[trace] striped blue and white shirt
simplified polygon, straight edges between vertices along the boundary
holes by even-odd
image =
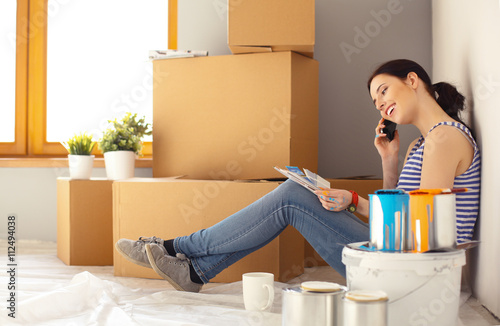
[[[456,193],[456,199],[457,233],[457,242],[460,243],[471,240],[475,223],[478,216],[479,210],[480,180],[480,164],[481,159],[479,149],[469,129],[462,124],[457,122],[440,122],[431,128],[430,132],[438,126],[443,125],[453,126],[459,129],[469,141],[474,149],[473,161],[467,171],[459,176],[455,177],[454,184],[454,188],[467,188],[468,192]],[[397,188],[408,192],[420,188],[421,176],[425,139],[422,135],[420,137],[410,152],[402,170],[399,180]]]

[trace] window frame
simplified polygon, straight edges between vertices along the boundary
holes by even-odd
[[[47,87],[47,34],[48,12],[48,0],[18,0],[16,31],[16,120],[15,143],[0,143],[0,157],[63,157],[67,155],[66,149],[58,142],[50,142],[46,141],[47,119],[46,91]],[[177,0],[168,0],[168,49],[177,49]],[[152,155],[152,142],[144,142],[143,157],[151,159]],[[102,156],[96,145],[93,153],[97,156]]]

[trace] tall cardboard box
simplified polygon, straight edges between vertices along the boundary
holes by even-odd
[[[165,239],[169,239],[190,234],[201,229],[207,228],[242,209],[276,188],[280,182],[245,182],[223,181],[178,180],[166,178],[152,178],[144,179],[139,178],[113,182],[113,231],[115,244],[120,238],[137,239],[141,236],[155,236]],[[304,239],[293,227],[289,227],[267,245],[232,265],[219,274],[211,282],[228,282],[241,281],[242,273],[258,271],[274,273],[276,280],[284,282],[303,273]],[[115,249],[114,262],[114,275],[121,276],[151,278],[160,278],[153,270],[133,264],[124,258]]]
[[[359,196],[368,199],[368,195],[373,193],[377,190],[383,188],[383,179],[351,178],[347,178],[345,179],[326,179],[331,183],[331,188],[338,189],[352,190],[357,192]],[[328,265],[307,241],[305,243],[305,267],[324,266]],[[359,214],[355,214],[359,218],[365,223],[369,222],[367,218]]]
[[[228,44],[233,54],[242,53],[281,51],[291,50],[312,57],[315,43],[315,0],[254,0],[250,1],[240,0],[228,0]]]
[[[57,178],[57,255],[66,265],[84,265],[88,266],[113,265],[112,200],[112,181],[106,179],[74,180],[67,178]]]
[[[318,141],[318,62],[314,60],[292,52],[270,53],[157,60],[153,61],[155,86],[153,92],[153,154],[153,177],[167,177],[175,175],[186,175],[191,179],[265,179],[282,177],[272,166],[296,165],[317,171]]]

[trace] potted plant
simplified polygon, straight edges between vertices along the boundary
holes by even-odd
[[[142,138],[146,135],[151,135],[150,124],[145,123],[145,118],[137,119],[137,114],[133,114],[129,112],[120,120],[109,120],[108,122],[112,124],[112,128],[105,130],[102,137],[99,141],[99,148],[104,154],[106,172],[108,179],[115,180],[119,179],[132,178],[134,175],[135,162],[136,156],[141,154],[142,146]]]
[[[92,135],[85,133],[76,134],[66,142],[62,142],[63,146],[68,150],[68,157],[70,178],[75,179],[90,179],[93,167],[94,155],[91,155],[93,149],[96,143],[92,139]]]

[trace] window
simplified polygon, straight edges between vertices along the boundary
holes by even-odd
[[[27,81],[27,30],[28,0],[7,0],[0,3],[0,19],[0,89],[2,125],[0,129],[0,154],[11,155],[26,155],[26,103]]]
[[[77,131],[90,131],[98,139],[107,125],[107,120],[121,117],[127,112],[138,113],[139,116],[146,116],[146,121],[152,123],[152,64],[148,60],[148,50],[167,48],[168,32],[167,18],[168,6],[167,0],[105,0],[73,0],[59,10],[58,14],[48,15],[47,76],[47,142],[56,142],[65,140]],[[59,0],[49,0],[49,6]]]
[[[1,76],[2,96],[10,115],[7,124],[11,127],[0,135],[0,156],[14,155],[7,147],[13,144],[20,148],[15,154],[31,156],[61,156],[67,153],[60,143],[77,132],[86,131],[93,133],[98,140],[107,124],[107,120],[122,116],[126,112],[135,112],[152,122],[152,65],[148,59],[148,51],[155,49],[176,48],[177,0],[103,0],[17,0],[17,30],[12,26],[16,24],[16,0],[2,1],[0,13],[0,33],[12,36],[1,42]],[[146,139],[144,154],[151,154],[151,139]],[[17,51],[13,51],[12,38],[17,35]],[[16,58],[17,70],[13,70],[13,59]],[[21,43],[19,35],[26,35]],[[10,41],[10,48],[3,46]],[[29,70],[29,83],[26,79]],[[14,91],[17,98],[12,99]]]
[[[17,4],[15,0],[10,0],[3,4],[0,13],[0,35],[4,36],[0,40],[0,66],[0,96],[2,99],[2,114],[3,126],[0,130],[0,142],[15,142],[15,98],[16,56],[16,20]]]

